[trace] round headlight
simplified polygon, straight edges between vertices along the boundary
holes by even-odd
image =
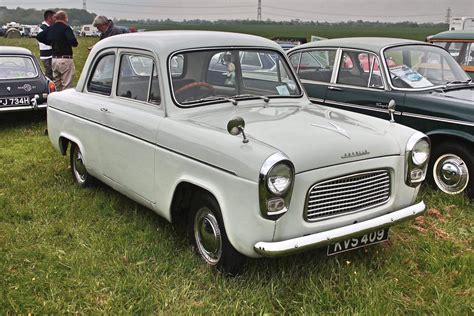
[[[412,160],[414,164],[418,166],[422,165],[426,163],[429,157],[430,149],[430,145],[428,141],[424,139],[422,139],[417,142],[413,148],[412,153]]]
[[[292,183],[293,173],[291,167],[284,163],[279,163],[272,167],[267,176],[267,187],[270,192],[276,195],[281,195],[285,193],[290,187]]]

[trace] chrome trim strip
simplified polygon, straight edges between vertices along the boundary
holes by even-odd
[[[388,117],[389,113],[387,109],[380,109],[369,106],[359,105],[341,102],[329,100],[326,100],[325,103],[328,104],[338,105],[341,106],[353,108],[365,110],[375,111],[377,112],[386,113]]]
[[[414,205],[362,222],[310,235],[290,239],[281,241],[271,242],[257,242],[254,246],[254,250],[260,255],[268,257],[275,257],[288,255],[314,248],[318,248],[355,237],[358,237],[367,233],[382,229],[416,217],[422,215],[426,209],[426,204],[422,201]]]
[[[324,99],[315,98],[309,97],[309,100],[312,102],[319,102],[324,103]]]
[[[38,105],[35,107],[31,105],[14,107],[0,107],[0,112],[4,112],[19,111],[27,111],[39,109],[43,109],[47,108],[47,104],[46,103]]]
[[[237,176],[237,174],[230,170],[217,166],[196,158],[175,150],[158,144],[142,138],[138,137],[134,135],[117,129],[101,123],[93,120],[89,119],[83,117],[55,107],[49,106],[48,105],[48,109],[58,111],[85,121],[107,128],[116,132],[130,137],[143,142],[154,146],[161,149],[166,150],[173,153],[192,160],[203,164],[221,171],[228,173],[232,175]]]
[[[405,116],[417,118],[430,120],[448,123],[453,124],[457,124],[474,127],[474,122],[460,121],[458,120],[448,119],[432,116],[425,115],[412,113],[408,112],[403,112],[403,116]]]

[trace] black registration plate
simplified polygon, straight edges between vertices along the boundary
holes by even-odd
[[[30,98],[26,96],[21,96],[23,97],[16,97],[0,98],[0,106],[13,106],[30,105]]]
[[[388,240],[388,228],[383,229],[369,233],[359,237],[355,237],[350,239],[338,242],[334,244],[328,246],[327,251],[327,255],[329,256],[337,254],[343,252],[359,248],[378,243]]]

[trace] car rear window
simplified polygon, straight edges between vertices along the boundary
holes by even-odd
[[[21,79],[34,78],[38,76],[37,70],[31,58],[27,57],[17,56],[0,56],[0,79]]]

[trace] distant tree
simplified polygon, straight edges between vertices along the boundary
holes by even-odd
[[[12,21],[17,22],[21,24],[32,24],[32,25],[41,23],[43,20],[43,14],[44,10],[28,9],[19,8],[13,9],[9,9],[4,6],[0,7],[0,25],[3,25],[7,23]],[[76,25],[91,24],[96,14],[92,13],[79,9],[61,9],[67,11],[71,25]],[[60,10],[60,8],[54,8],[54,10]]]

